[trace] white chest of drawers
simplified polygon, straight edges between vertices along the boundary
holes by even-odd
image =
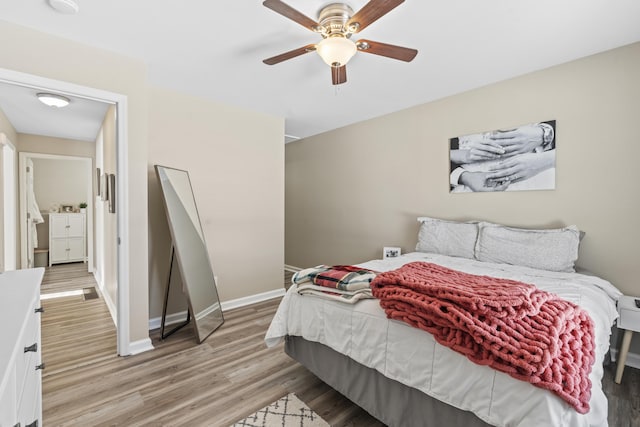
[[[49,266],[58,263],[85,261],[86,233],[86,219],[84,213],[49,213]]]
[[[35,427],[42,425],[42,400],[41,371],[43,367],[41,359],[40,315],[40,286],[44,272],[44,267],[0,273],[0,345],[0,427],[28,426]]]

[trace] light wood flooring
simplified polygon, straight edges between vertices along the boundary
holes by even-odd
[[[224,325],[202,344],[197,346],[190,327],[185,328],[163,341],[158,340],[158,330],[151,333],[155,350],[130,357],[116,357],[115,329],[103,300],[73,296],[42,301],[45,311],[42,318],[43,356],[46,366],[43,376],[43,425],[48,426],[161,426],[227,426],[290,392],[294,393],[332,426],[384,426],[361,409],[323,383],[301,366],[285,355],[281,348],[266,349],[263,338],[279,301],[274,300],[226,312]],[[613,383],[614,364],[606,368],[604,387],[609,399],[609,422],[611,427],[640,427],[640,370],[627,367],[621,385]],[[42,288],[43,294],[94,286],[93,277],[86,272],[84,264],[67,264],[47,268]]]

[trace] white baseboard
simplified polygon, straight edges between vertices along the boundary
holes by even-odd
[[[135,355],[144,352],[149,351],[154,349],[152,342],[150,338],[146,338],[141,340],[135,341],[129,343],[129,355]]]
[[[261,293],[228,301],[222,302],[222,312],[238,308],[257,303],[285,296],[286,291],[283,287],[278,289]]]
[[[629,366],[638,369],[640,369],[640,354],[629,352],[626,361],[625,366]],[[611,349],[611,358],[614,363],[617,359],[618,349]]]
[[[94,270],[93,275],[95,280],[98,286],[96,288],[98,292],[102,298],[105,302],[109,311],[113,322],[117,329],[118,325],[117,320],[117,312],[115,303],[111,299],[107,292],[104,292],[104,284],[99,281],[96,273]]]
[[[165,322],[165,325],[170,325],[179,323],[183,323],[186,319],[187,315],[187,310],[167,315]],[[161,317],[154,317],[149,320],[149,330],[159,329],[161,326]]]
[[[116,306],[107,292],[104,292],[104,286],[98,279],[96,272],[95,270],[93,274],[97,284],[96,289],[105,303],[110,313],[113,322],[117,330],[117,315]],[[127,354],[122,354],[119,356],[126,356],[133,355],[152,350],[154,349],[150,338],[145,338],[141,340],[130,342],[128,347],[129,353]]]
[[[221,303],[221,307],[223,312],[253,304],[284,296],[286,290],[283,288],[265,292],[249,296],[227,301]],[[168,315],[165,321],[165,325],[169,325],[184,322],[187,314],[186,310],[181,312]],[[149,320],[149,330],[157,329],[161,327],[161,317],[154,317]]]
[[[297,272],[302,270],[302,268],[297,267],[285,264],[284,266],[284,270],[291,272]]]

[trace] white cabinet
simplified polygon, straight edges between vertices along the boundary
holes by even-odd
[[[85,249],[86,247],[86,218],[84,213],[49,213],[49,267],[53,264],[60,263],[82,261],[86,261]]]
[[[44,366],[41,359],[40,308],[40,286],[45,268],[36,268],[0,273],[0,322],[3,326],[0,330],[0,426],[42,426],[42,401],[41,370]]]

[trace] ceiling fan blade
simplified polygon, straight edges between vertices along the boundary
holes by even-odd
[[[310,44],[303,47],[292,50],[270,58],[264,59],[263,62],[268,65],[274,65],[289,59],[291,59],[304,54],[310,52],[314,51],[316,49],[315,44]]]
[[[368,40],[359,40],[355,43],[359,51],[379,55],[407,62],[413,61],[418,52],[416,49],[407,48]]]
[[[353,32],[359,32],[386,14],[405,1],[403,0],[370,0],[367,4],[360,9],[354,16],[350,18],[346,25],[348,27],[357,23],[357,29]]]
[[[331,67],[332,83],[333,85],[337,85],[345,83],[347,81],[346,70],[346,65],[342,65],[344,66],[336,67]]]
[[[264,6],[292,20],[310,30],[315,31],[316,27],[320,27],[318,23],[295,9],[283,2],[279,0],[265,0],[263,3]]]

